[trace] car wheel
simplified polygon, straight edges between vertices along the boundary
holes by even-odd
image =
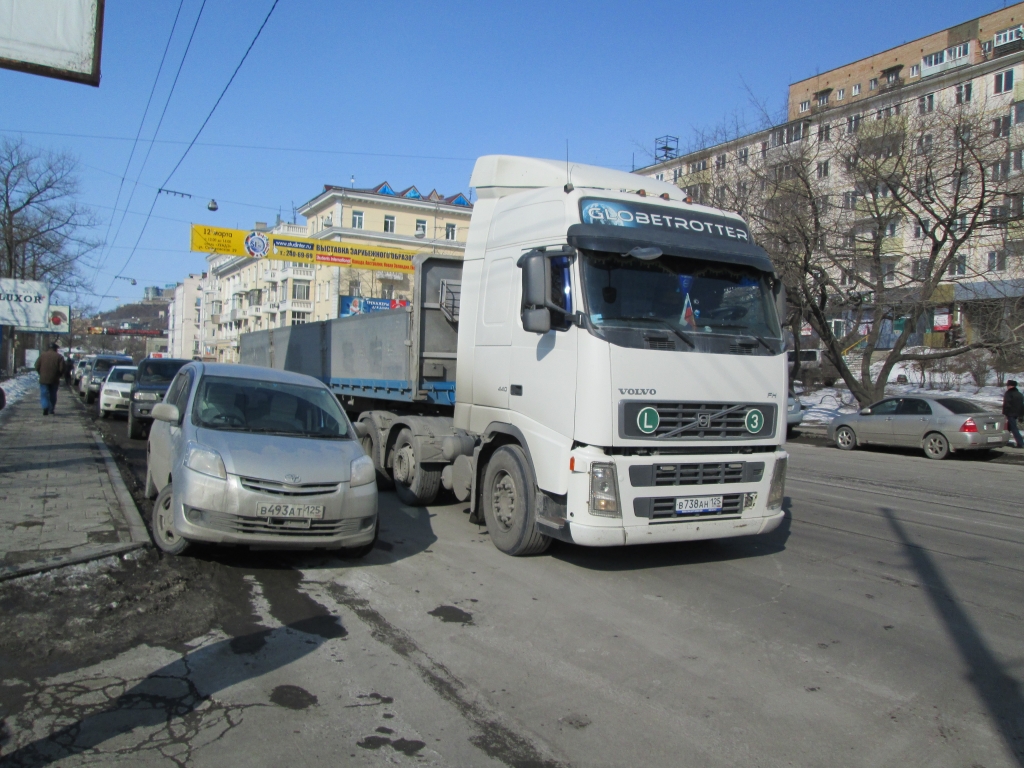
[[[134,418],[130,409],[128,416],[128,427],[129,437],[132,439],[143,439],[145,435],[143,426],[138,420]]]
[[[432,503],[437,496],[440,486],[441,470],[427,469],[419,462],[415,452],[412,433],[409,429],[402,429],[398,436],[392,458],[392,476],[394,480],[396,493],[403,503],[410,506],[420,506]]]
[[[360,559],[366,556],[375,548],[379,534],[379,515],[375,523],[374,534],[372,541],[364,545],[356,547],[347,547],[339,550],[339,555],[344,558],[349,559]]]
[[[378,444],[379,438],[379,433],[372,420],[365,419],[360,422],[366,426],[367,434],[359,439],[365,452],[373,461],[376,471],[377,486],[379,490],[389,490],[393,488],[394,484],[386,469],[381,463],[380,453]]]
[[[943,460],[949,455],[949,444],[947,439],[940,433],[934,432],[926,435],[924,439],[923,446],[925,454],[929,459],[938,460]]]
[[[172,484],[168,483],[159,494],[153,506],[152,519],[152,529],[154,541],[159,549],[168,554],[181,555],[189,548],[190,542],[178,534],[174,528],[173,499]]]
[[[100,417],[103,419],[107,419],[109,415],[109,412],[101,408],[100,409]]]
[[[546,550],[551,542],[550,538],[536,531],[535,518],[535,485],[527,458],[522,449],[516,445],[506,445],[495,451],[487,465],[484,476],[482,502],[484,517],[491,540],[500,551],[513,556],[537,554]]]
[[[857,440],[854,432],[849,426],[842,426],[837,431],[835,437],[835,441],[838,448],[849,451],[854,449],[857,445]]]
[[[96,394],[90,391],[86,395],[86,403],[91,404],[95,402],[96,398]]]

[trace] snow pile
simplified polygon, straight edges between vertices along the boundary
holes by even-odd
[[[3,388],[8,406],[19,400],[28,392],[33,391],[38,392],[38,374],[35,372],[29,372],[0,382],[0,388]]]
[[[799,398],[804,408],[803,424],[812,425],[827,425],[840,413],[853,413],[860,410],[860,406],[849,390],[842,388],[823,388],[813,391],[800,394]],[[970,401],[987,410],[997,413],[1001,411],[1004,389],[994,386],[978,387],[971,385],[961,385],[960,391],[920,387],[915,384],[899,385],[889,383],[885,389],[886,396],[911,395],[922,395],[936,397],[953,397]]]

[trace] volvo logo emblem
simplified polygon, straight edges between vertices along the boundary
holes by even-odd
[[[710,426],[711,418],[711,413],[703,411],[697,413],[697,424],[699,428],[705,429]]]
[[[285,474],[285,480],[290,483],[295,484],[299,483],[302,479],[298,475],[292,474]]]

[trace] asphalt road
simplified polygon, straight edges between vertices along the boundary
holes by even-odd
[[[37,678],[8,726],[21,750],[7,754],[11,765],[61,764],[312,765],[365,764],[651,766],[1024,766],[1024,607],[1024,519],[1020,465],[960,458],[934,463],[911,452],[864,450],[847,454],[820,444],[792,443],[785,524],[768,537],[595,551],[557,543],[543,556],[515,560],[499,553],[458,504],[414,509],[382,494],[382,543],[367,559],[354,563],[323,555],[207,550],[193,559],[215,575],[208,592],[180,592],[177,601],[220,601],[203,632],[185,642],[134,642],[84,666]],[[97,422],[131,480],[144,478],[144,442],[127,440],[124,421]],[[223,607],[242,604],[239,616]]]

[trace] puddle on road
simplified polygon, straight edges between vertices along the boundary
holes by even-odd
[[[449,605],[442,605],[428,612],[428,614],[437,618],[446,623],[459,623],[465,625],[473,625],[473,616],[472,614],[457,607]]]

